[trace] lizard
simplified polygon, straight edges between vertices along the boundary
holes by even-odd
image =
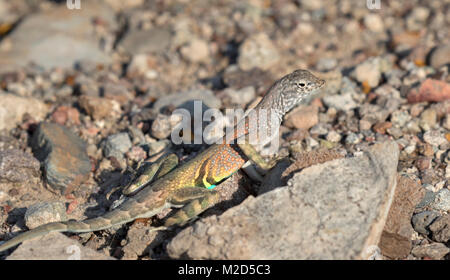
[[[167,228],[174,225],[184,225],[210,207],[218,202],[218,193],[213,188],[238,170],[248,161],[252,162],[264,170],[269,170],[275,165],[278,159],[265,160],[251,143],[248,136],[254,129],[249,126],[251,120],[247,115],[242,121],[245,129],[243,135],[234,134],[237,143],[216,142],[190,160],[178,167],[178,157],[173,153],[159,159],[126,187],[122,192],[126,197],[124,201],[115,208],[101,216],[80,221],[74,221],[54,222],[42,225],[18,235],[0,245],[0,251],[4,251],[29,239],[44,235],[51,232],[67,232],[80,233],[97,231],[128,223],[139,218],[149,218],[169,208],[182,208],[165,220],[163,228]],[[325,81],[315,76],[306,70],[299,69],[282,77],[272,85],[254,109],[256,113],[270,111],[275,117],[267,121],[261,121],[256,117],[256,121],[262,130],[278,130],[282,119],[285,114],[324,85]],[[269,141],[267,136],[265,140],[260,137],[258,141],[263,144]]]

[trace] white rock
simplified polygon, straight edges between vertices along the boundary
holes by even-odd
[[[187,60],[191,62],[197,63],[198,62],[203,62],[207,60],[209,56],[209,51],[208,44],[206,41],[199,39],[195,39],[190,41],[188,45],[181,48],[181,53],[183,57]]]
[[[447,140],[444,137],[438,130],[431,130],[424,133],[423,137],[424,141],[434,146],[438,146],[442,144],[446,143]]]
[[[255,67],[257,67],[263,70],[267,70],[279,61],[280,57],[277,48],[273,44],[269,37],[264,33],[258,33],[246,39],[241,46],[239,52],[240,54],[238,59],[238,63],[240,68],[245,71],[249,70]]]
[[[384,28],[384,24],[382,19],[378,14],[372,13],[368,13],[364,18],[364,24],[367,28],[373,32],[383,32]]]
[[[443,211],[450,211],[450,190],[446,188],[442,189],[436,194],[434,201],[429,205],[433,208],[433,209]]]
[[[48,106],[42,102],[36,99],[30,97],[26,98],[17,96],[10,94],[0,92],[0,130],[5,129],[9,130],[13,128],[22,121],[22,117],[26,112],[38,121],[42,120],[46,115],[48,111]]]
[[[25,222],[28,228],[31,229],[38,227],[38,226],[52,222],[67,221],[66,208],[63,202],[42,202],[29,206],[25,214]]]
[[[342,139],[342,136],[337,132],[333,130],[331,131],[327,134],[326,139],[328,141],[337,143],[338,142]]]
[[[376,87],[379,83],[381,79],[381,72],[379,68],[379,63],[377,59],[370,59],[360,64],[355,68],[354,73],[355,77],[360,83],[367,82],[370,87]]]

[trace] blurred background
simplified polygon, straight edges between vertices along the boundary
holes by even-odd
[[[32,62],[45,69],[56,67],[71,67],[81,61],[108,66],[117,74],[131,82],[139,92],[155,96],[163,92],[178,90],[197,82],[209,82],[215,88],[224,88],[234,82],[230,73],[234,71],[247,71],[256,68],[254,73],[267,78],[258,78],[258,83],[270,83],[271,77],[275,78],[296,68],[310,68],[320,71],[339,69],[346,71],[371,57],[382,57],[386,62],[404,68],[410,61],[418,66],[428,65],[436,68],[448,62],[449,56],[448,46],[430,58],[430,50],[449,43],[449,0],[410,1],[394,0],[294,0],[206,1],[171,0],[163,1],[130,0],[76,1],[0,0],[0,59],[1,71]],[[356,77],[358,82],[367,81],[367,86],[376,87],[380,82],[381,75],[367,72],[366,77]],[[248,79],[242,79],[241,83],[253,83]],[[138,81],[142,77],[146,77],[146,81]]]

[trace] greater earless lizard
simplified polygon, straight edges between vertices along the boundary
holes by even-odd
[[[127,223],[139,218],[149,218],[168,208],[174,207],[183,208],[165,220],[164,226],[182,225],[215,204],[218,199],[218,193],[212,188],[241,168],[249,160],[265,170],[272,168],[277,160],[265,161],[249,140],[249,135],[259,130],[273,131],[278,129],[283,116],[302,101],[324,85],[325,81],[316,77],[307,70],[297,70],[276,81],[267,92],[255,109],[256,115],[256,125],[251,124],[252,119],[247,116],[243,119],[244,125],[244,132],[238,139],[237,134],[233,136],[237,143],[227,143],[223,141],[218,144],[214,144],[191,160],[175,169],[178,164],[178,158],[173,154],[161,158],[122,192],[127,196],[125,201],[116,208],[102,216],[82,221],[72,221],[48,223],[23,233],[0,245],[0,252],[8,249],[26,240],[52,232],[73,232],[78,233],[96,231]],[[262,122],[258,113],[267,113],[272,115]],[[264,144],[271,139],[256,138],[258,144]]]

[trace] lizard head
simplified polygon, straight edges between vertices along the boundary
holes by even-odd
[[[313,75],[313,74],[306,70],[299,69],[283,77],[275,83],[271,92],[271,94],[278,93],[278,97],[274,97],[277,101],[278,104],[282,106],[281,109],[278,105],[277,107],[286,113],[288,111],[297,105],[303,100],[308,97],[319,89],[324,86],[325,80],[319,78]]]
[[[308,97],[313,94],[319,89],[325,85],[325,81],[313,75],[313,74],[306,70],[299,69],[281,78],[274,83],[263,98],[261,102],[257,105],[257,109],[269,109],[277,115],[281,121],[282,116]]]
[[[325,80],[318,78],[308,71],[306,70],[296,70],[282,79],[286,79],[289,86],[294,88],[298,95],[307,95],[312,92],[324,86]]]
[[[324,86],[325,81],[313,75],[313,74],[306,70],[299,69],[281,78],[274,83],[257,106],[255,109],[259,111],[258,118],[264,116],[264,112],[269,113],[260,123],[260,119],[254,120],[252,121],[258,124],[257,129],[263,129],[265,136],[261,137],[258,133],[258,143],[263,145],[271,141],[276,134],[269,132],[271,136],[267,138],[267,128],[270,128],[270,131],[277,131],[285,114],[312,94],[318,89]],[[255,118],[256,114],[253,115]],[[249,121],[252,122],[251,118]]]

